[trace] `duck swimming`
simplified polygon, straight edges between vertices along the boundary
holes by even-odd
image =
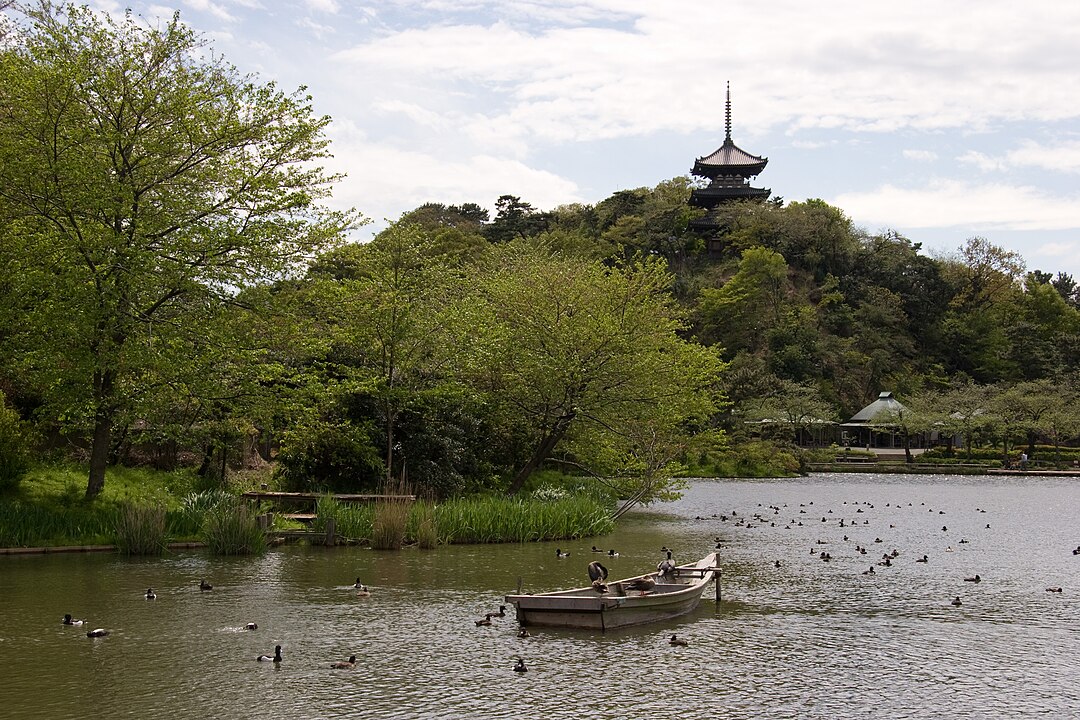
[[[492,624],[491,618],[491,614],[487,614],[483,619],[474,621],[477,627],[487,626],[491,626]]]
[[[928,557],[929,556],[925,555],[923,557],[915,560],[915,562],[920,563],[928,563]]]
[[[612,549],[608,551],[608,556],[611,557],[619,557],[620,553],[616,551]]]
[[[72,614],[65,614],[62,620],[62,624],[67,625],[83,625],[85,621],[78,619],[73,619]]]
[[[673,646],[688,646],[688,641],[684,639],[678,638],[676,634],[672,634],[668,643]]]
[[[513,669],[516,672],[526,672],[527,668],[523,659],[518,658],[515,662]]]
[[[518,630],[518,638],[525,638],[530,637],[530,632],[525,628],[523,627]]]
[[[156,594],[152,588],[148,588],[145,594],[145,598],[148,600],[153,600],[157,598]]]
[[[960,606],[963,604],[958,596],[954,598],[954,600],[950,603],[954,606]]]
[[[968,577],[964,578],[964,581],[969,582],[977,583],[981,582],[981,577],[977,574],[972,577]]]
[[[257,661],[264,662],[282,663],[281,646],[277,645],[275,648],[275,652],[273,656],[265,655],[261,655],[256,658]]]
[[[561,547],[556,549],[556,554],[557,558],[566,558],[570,556],[570,552],[565,552],[561,551]]]
[[[204,579],[202,579],[199,586],[201,591],[208,591],[213,589],[213,586]]]
[[[355,655],[351,655],[347,661],[343,661],[335,662],[330,665],[331,669],[352,669],[355,667],[356,657]]]
[[[89,630],[86,634],[87,637],[103,637],[109,635],[109,630],[101,628]]]
[[[256,623],[252,622],[253,623],[247,623],[244,628],[245,630],[252,631],[257,630],[258,627]]]
[[[605,552],[603,550],[598,548],[594,545],[593,547],[592,545],[591,551],[594,553],[601,553]]]

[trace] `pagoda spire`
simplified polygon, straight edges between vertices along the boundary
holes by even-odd
[[[731,104],[730,81],[727,81],[726,94],[725,128],[726,130],[725,139],[725,143],[732,143],[731,130]]]

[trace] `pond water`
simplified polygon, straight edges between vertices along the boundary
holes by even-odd
[[[1080,716],[1080,554],[1080,482],[1063,478],[993,478],[836,474],[789,480],[694,482],[682,500],[630,516],[613,535],[570,542],[456,547],[383,553],[359,548],[282,547],[258,558],[216,558],[196,550],[157,559],[128,559],[110,555],[0,556],[0,718],[230,717],[518,718],[644,717],[807,718],[1007,718]],[[584,585],[593,543],[621,553],[603,561],[617,578],[653,569],[666,545],[685,563],[711,551],[720,538],[722,602],[708,589],[698,610],[680,619],[607,633],[532,629],[530,638],[518,638],[512,613],[483,628],[474,624],[519,585],[536,592]],[[282,645],[281,666],[254,660]],[[330,664],[356,654],[354,671],[330,670]],[[351,585],[358,575],[371,589],[371,597],[359,597]],[[64,612],[88,622],[83,628],[60,625]],[[894,549],[900,553],[889,567],[868,568]],[[86,628],[108,627],[109,637],[87,639]],[[667,644],[673,631],[690,641],[685,648]],[[527,674],[511,671],[519,656],[528,664]],[[144,599],[147,587],[155,588],[157,600]],[[572,556],[557,560],[557,545]],[[215,588],[200,592],[203,577]]]

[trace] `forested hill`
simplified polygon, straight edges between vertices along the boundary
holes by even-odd
[[[842,210],[818,200],[785,204],[779,198],[766,203],[738,202],[724,208],[726,228],[716,233],[707,253],[705,240],[687,226],[698,211],[687,205],[691,184],[682,176],[650,188],[620,191],[595,205],[570,205],[542,212],[513,196],[500,197],[494,219],[475,206],[458,207],[429,204],[405,215],[405,221],[416,221],[446,242],[447,251],[460,254],[483,242],[503,242],[512,237],[533,237],[560,251],[615,263],[640,254],[664,257],[675,278],[675,293],[691,315],[690,337],[703,344],[718,347],[731,364],[725,385],[732,401],[764,396],[783,383],[796,383],[815,390],[839,417],[848,417],[886,389],[903,396],[969,382],[982,386],[1048,379],[1064,385],[1080,366],[1080,287],[1068,273],[1028,269],[1022,257],[981,237],[959,238],[956,252],[941,256],[928,256],[916,242],[895,233],[872,234],[854,225]]]

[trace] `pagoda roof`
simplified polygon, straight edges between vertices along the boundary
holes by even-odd
[[[737,199],[759,199],[768,198],[771,193],[771,188],[757,188],[742,183],[735,185],[719,185],[693,189],[691,193],[690,204],[703,207],[711,207],[723,201]]]
[[[697,158],[692,173],[699,176],[712,177],[719,174],[724,170],[731,170],[730,174],[737,174],[747,177],[759,174],[768,162],[767,158],[757,156],[747,152],[736,146],[729,135],[722,146],[709,155]]]

